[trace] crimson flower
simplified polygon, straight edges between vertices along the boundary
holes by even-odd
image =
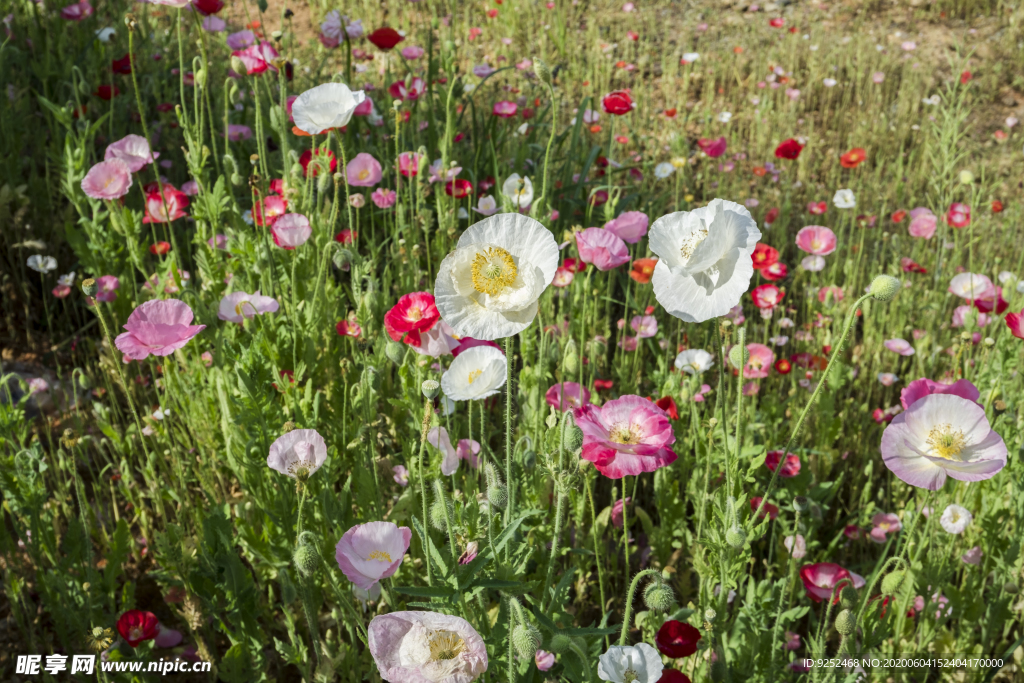
[[[778,262],[779,256],[779,251],[770,246],[760,242],[756,244],[752,257],[753,265],[754,269],[759,270],[773,265]]]
[[[367,37],[370,42],[379,49],[387,51],[393,48],[405,38],[394,29],[389,27],[383,27],[374,31]]]
[[[614,91],[608,94],[603,98],[602,103],[603,108],[606,113],[619,116],[629,113],[635,105],[628,90]]]
[[[1004,207],[1003,203],[999,200],[993,200],[991,204],[991,211],[994,213],[999,213],[1003,211]]]
[[[765,224],[770,225],[774,223],[777,219],[780,213],[779,207],[772,207],[767,213],[765,217]]]
[[[613,380],[608,380],[594,379],[594,386],[595,390],[603,390],[611,389],[614,383]]]
[[[769,20],[769,25],[774,28],[779,28],[783,26],[785,22],[785,19],[781,17],[776,17],[778,18],[773,18]]]
[[[302,166],[304,177],[307,175],[307,170],[314,154],[312,150],[305,150],[299,158],[300,165]],[[329,161],[329,168],[331,175],[337,170],[337,161],[332,151],[327,149],[326,156]],[[315,178],[320,171],[319,167],[315,166],[311,175]],[[315,155],[322,156],[319,148]]]
[[[457,199],[465,198],[473,193],[473,186],[470,181],[463,179],[457,179],[448,182],[445,186],[445,190],[446,194]]]
[[[119,95],[121,91],[116,86],[106,85],[100,85],[94,93],[94,96],[98,97],[101,99],[108,101]]]
[[[756,287],[751,291],[751,296],[755,305],[760,309],[771,309],[780,304],[785,295],[775,284],[764,284]]]
[[[779,281],[785,279],[788,274],[788,267],[783,263],[777,262],[760,270],[762,276],[769,281]]]
[[[142,641],[155,639],[160,630],[158,618],[152,613],[133,609],[122,614],[117,623],[117,629],[119,633],[132,648],[137,647]]]
[[[906,211],[901,209],[894,212],[891,216],[891,220],[895,223],[899,223],[903,221],[907,215]]]
[[[927,273],[927,269],[926,269],[908,257],[902,257],[900,262],[903,272],[908,273]]]
[[[124,57],[112,60],[112,71],[116,74],[125,74],[123,75],[131,74],[132,68],[132,60],[130,55],[126,54]]]
[[[224,6],[224,2],[221,0],[193,0],[192,5],[202,15],[207,16],[217,14]]]
[[[771,503],[765,503],[764,508],[761,512],[760,517],[762,520],[766,514],[766,512],[770,520],[775,520],[779,513],[779,508]],[[762,501],[762,497],[754,497],[750,499],[751,513],[756,512],[760,506]]]
[[[1013,336],[1019,339],[1024,339],[1024,309],[1019,313],[1010,313],[1005,316],[1005,323],[1009,328]]]
[[[774,153],[777,158],[793,160],[798,158],[804,146],[800,144],[797,140],[790,138],[779,144]]]
[[[662,625],[657,634],[655,640],[657,648],[663,655],[675,659],[689,656],[697,652],[697,644],[702,636],[698,629],[689,624],[674,620],[668,620]]]
[[[398,302],[384,315],[384,327],[393,341],[403,341],[411,346],[419,347],[421,343],[420,333],[430,330],[441,317],[436,306],[434,296],[427,292],[412,292],[399,298]]]
[[[657,683],[691,683],[691,679],[685,674],[677,670],[669,668],[663,668],[661,677],[658,679]]]
[[[727,139],[723,136],[716,140],[713,140],[704,138],[700,138],[697,143],[701,150],[708,156],[714,158],[720,157],[725,153],[727,145]]]
[[[774,368],[778,373],[783,375],[791,373],[792,367],[790,361],[784,358],[780,358],[774,363]]]
[[[151,254],[161,256],[167,254],[171,250],[171,246],[168,242],[164,241],[160,241],[150,245],[149,250]]]
[[[655,401],[655,405],[662,410],[673,420],[678,420],[679,418],[677,406],[674,400],[671,396],[666,396]]]
[[[783,478],[790,478],[798,475],[801,468],[801,463],[799,458],[796,454],[788,453],[783,460],[783,452],[779,450],[767,452],[765,463],[768,469],[773,472],[779,467],[779,476]],[[781,468],[778,466],[782,463]]]
[[[808,203],[808,212],[813,215],[820,215],[824,214],[827,210],[827,204],[824,200],[819,202],[812,202]]]

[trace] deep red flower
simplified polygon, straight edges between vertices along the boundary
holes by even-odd
[[[783,358],[779,358],[774,364],[774,368],[778,373],[783,375],[788,374],[792,370],[792,366],[788,359]]]
[[[691,681],[687,675],[677,670],[669,668],[663,668],[662,674],[657,683],[691,683]]]
[[[335,241],[336,241],[342,244],[352,244],[359,234],[349,229],[343,229],[335,235]]]
[[[961,73],[960,78],[960,83],[965,84],[969,82],[972,78],[972,72],[966,70]]]
[[[671,420],[675,420],[679,419],[677,406],[674,400],[671,396],[666,396],[655,401],[655,405],[667,413]]]
[[[161,256],[167,254],[171,250],[171,246],[168,242],[164,241],[160,241],[150,245],[149,250],[151,254]]]
[[[769,25],[774,28],[779,28],[783,26],[785,22],[785,19],[781,17],[776,17],[778,18],[773,18],[769,20]]]
[[[593,206],[598,206],[602,205],[607,202],[608,198],[608,193],[604,190],[598,190],[591,195],[589,199],[589,203]]]
[[[427,292],[412,292],[399,298],[398,302],[385,314],[384,319],[385,328],[392,340],[401,341],[417,347],[421,344],[420,333],[430,330],[440,318],[433,295]]]
[[[478,188],[481,193],[485,193],[493,187],[495,186],[496,182],[495,178],[492,176],[488,176],[482,180],[478,184]]]
[[[405,38],[394,29],[389,27],[383,27],[374,31],[367,36],[368,40],[379,49],[387,51],[393,48]]]
[[[1001,315],[1008,309],[1008,303],[1003,297],[1001,287],[996,286],[993,292],[989,297],[976,299],[972,303],[981,313],[990,313],[994,311],[997,315]]]
[[[595,390],[604,390],[611,389],[614,383],[613,380],[608,380],[594,379],[594,386]]]
[[[473,193],[473,186],[470,181],[463,179],[456,179],[445,184],[445,190],[446,194],[457,199],[465,198]]]
[[[908,273],[927,273],[927,269],[921,266],[908,257],[902,257],[900,262],[903,272]]]
[[[221,0],[193,0],[192,5],[201,14],[205,16],[216,14],[224,7],[224,2]]]
[[[613,115],[620,116],[628,113],[634,108],[634,103],[628,90],[614,91],[608,94],[603,98],[602,103],[605,112]]]
[[[573,273],[580,273],[585,271],[587,267],[586,263],[579,259],[568,257],[563,260],[562,267],[563,267]]]
[[[788,453],[783,461],[783,451],[777,450],[767,452],[765,463],[768,469],[773,472],[778,468],[780,477],[785,478],[795,477],[799,474],[801,467],[801,463],[799,458],[796,454]],[[780,462],[782,462],[781,468],[779,468]]]
[[[308,149],[301,154],[299,161],[303,170],[304,178],[307,174],[307,169],[313,157],[313,151]],[[331,175],[337,170],[337,161],[332,151],[327,149],[326,155],[329,160],[329,168]],[[315,178],[321,169],[315,166],[312,174]],[[321,155],[320,149],[317,149],[317,156]]]
[[[112,71],[116,74],[131,74],[132,68],[132,59],[130,55],[127,54],[121,58],[112,60]]]
[[[104,84],[105,85],[100,85],[94,93],[95,96],[107,101],[119,95],[121,91],[115,86]]]
[[[117,629],[119,633],[130,646],[134,648],[144,641],[156,638],[160,629],[157,617],[153,613],[134,609],[122,614],[117,623]]]
[[[657,648],[663,655],[675,659],[686,657],[694,654],[697,650],[697,643],[702,637],[700,631],[692,625],[675,620],[668,620],[659,629],[655,639]]]
[[[993,200],[991,204],[991,211],[994,213],[999,213],[1003,211],[1004,207],[1003,203],[999,200]]]
[[[675,108],[669,108],[664,110],[664,115],[668,118],[673,118],[675,117],[677,113],[677,109]]]
[[[894,212],[891,216],[891,220],[895,223],[899,223],[903,221],[907,215],[906,211],[901,209]]]
[[[755,249],[752,255],[753,267],[757,270],[771,266],[778,262],[779,254],[777,250],[770,246],[759,242],[756,244]]]
[[[780,213],[780,209],[777,207],[772,207],[767,213],[765,217],[765,224],[770,225],[774,223],[777,219]]]
[[[775,150],[774,155],[778,158],[793,160],[798,158],[804,146],[800,144],[797,140],[791,138],[783,141]]]
[[[771,503],[767,503],[766,502],[760,516],[762,520],[766,514],[766,512],[770,520],[775,520],[779,513],[779,508]],[[759,506],[761,505],[762,497],[754,497],[750,499],[751,513],[756,512]]]

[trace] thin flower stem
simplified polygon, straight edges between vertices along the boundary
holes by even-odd
[[[540,610],[543,612],[547,603],[548,591],[552,584],[553,569],[557,559],[564,516],[565,495],[562,489],[563,485],[561,479],[565,465],[565,451],[564,446],[566,426],[569,422],[570,413],[566,410],[562,417],[559,430],[559,449],[557,478],[555,484],[555,493],[557,501],[551,552],[549,558],[544,585],[544,590],[540,602]]]
[[[625,646],[631,618],[632,614],[632,605],[639,582],[643,577],[654,574],[659,573],[658,569],[645,569],[637,574],[634,578],[628,590],[624,607],[624,615],[619,642],[619,646]]]
[[[507,369],[506,380],[505,431],[505,444],[506,456],[505,471],[508,500],[505,512],[505,525],[507,526],[511,521],[514,508],[515,494],[515,483],[512,476],[512,461],[513,457],[512,438],[512,408],[513,392],[512,388],[514,359],[513,354],[513,342],[512,337],[505,337],[505,352]],[[509,543],[505,551],[505,560],[508,561],[509,555]]]
[[[628,527],[627,498],[626,492],[628,480],[628,476],[624,474],[622,482],[621,501],[622,501],[623,533],[622,538],[625,562],[625,569],[628,576],[630,569],[629,534]]]
[[[594,538],[594,543],[595,561],[597,568],[601,606],[600,610],[603,616],[607,603],[606,602],[599,540],[597,532],[596,513],[590,477],[587,475],[586,484],[586,491],[590,505],[592,522],[591,522]],[[605,644],[607,649],[608,643],[608,637],[605,635]]]
[[[425,483],[426,473],[424,450],[431,419],[432,405],[429,399],[425,399],[421,427],[421,435],[418,458],[420,487],[420,494],[422,506],[423,521],[425,533],[430,533],[426,531],[428,522],[428,508]],[[426,546],[428,539],[424,537],[424,553],[426,557],[428,587],[432,585],[432,574],[429,550]]]

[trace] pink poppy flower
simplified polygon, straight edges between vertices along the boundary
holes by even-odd
[[[151,192],[146,195],[144,223],[163,223],[176,220],[188,215],[183,209],[190,204],[187,195],[166,183],[163,186],[163,199],[159,192]]]
[[[395,191],[385,188],[379,188],[371,194],[371,201],[379,208],[384,209],[392,207],[396,202],[397,198],[397,194]]]
[[[122,139],[108,145],[105,150],[104,160],[109,161],[115,159],[119,159],[127,164],[131,172],[138,172],[159,157],[159,153],[151,152],[149,144],[144,137],[130,133]]]
[[[803,227],[797,234],[796,241],[797,246],[803,251],[809,254],[820,256],[824,256],[832,253],[836,250],[837,239],[835,234],[830,228],[814,225]]]
[[[105,200],[113,200],[125,196],[128,192],[132,184],[132,176],[128,165],[119,159],[114,159],[95,164],[81,181],[81,186],[84,193],[91,198]]]
[[[582,457],[594,463],[598,471],[611,479],[619,479],[626,475],[635,475],[645,472],[652,472],[675,461],[678,457],[669,447],[675,440],[670,422],[666,414],[647,399],[631,394],[606,402],[599,408],[589,404],[574,411],[577,424],[584,433]]]
[[[194,180],[189,180],[182,184],[181,191],[190,197],[198,195],[200,189],[198,183]]]
[[[205,328],[205,325],[191,325],[194,315],[192,309],[181,300],[167,299],[169,300],[151,300],[140,305],[131,314],[123,327],[127,332],[120,334],[115,340],[115,346],[128,357],[135,360],[143,360],[151,355],[166,356],[179,349]]]
[[[358,153],[348,164],[346,170],[347,181],[350,186],[363,187],[371,187],[382,181],[382,169],[380,164],[372,155],[365,153]]]
[[[456,454],[460,460],[465,460],[473,469],[478,469],[480,460],[479,455],[481,448],[480,443],[475,440],[469,439],[460,439],[457,444],[456,449]]]
[[[619,529],[623,528],[624,520],[623,512],[625,505],[631,504],[632,500],[630,497],[626,497],[625,504],[621,498],[617,499],[613,505],[610,513],[610,517],[614,527]]]
[[[842,588],[847,585],[851,585],[855,588],[862,588],[866,583],[863,577],[851,572],[837,564],[827,563],[806,564],[800,568],[800,577],[810,599],[817,603],[835,596],[833,602],[837,602]]]
[[[452,445],[448,432],[445,427],[432,427],[427,434],[427,442],[436,449],[440,451],[444,456],[441,464],[441,471],[443,475],[449,476],[455,473],[458,469],[460,461],[457,451]]]
[[[980,565],[983,553],[979,545],[974,547],[962,555],[961,559],[964,563],[974,565]]]
[[[404,152],[399,155],[399,170],[402,175],[408,177],[417,176],[421,155],[410,152]]]
[[[727,148],[727,139],[723,136],[715,140],[700,138],[697,143],[700,148],[708,157],[715,158],[722,156],[725,152]]]
[[[117,290],[120,285],[119,280],[116,276],[110,275],[104,275],[95,279],[98,286],[98,291],[96,297],[96,301],[107,302],[111,302],[117,299]]]
[[[261,41],[258,45],[254,44],[244,49],[233,52],[232,55],[240,59],[246,68],[247,75],[254,75],[262,73],[268,70],[277,71],[277,68],[272,65],[272,61],[279,55],[272,45],[267,41]]]
[[[228,124],[227,136],[230,141],[237,142],[247,140],[252,137],[252,131],[250,127],[240,124]]]
[[[591,227],[576,233],[577,246],[581,260],[594,265],[601,271],[607,271],[629,262],[629,253],[625,243],[617,234],[600,228]]]
[[[773,472],[779,467],[780,462],[782,462],[778,477],[789,478],[797,476],[801,469],[801,462],[799,458],[796,454],[790,453],[786,454],[784,462],[782,457],[783,453],[780,449],[773,451],[769,451],[766,455],[765,463],[768,469]]]
[[[574,279],[574,273],[569,269],[560,266],[556,271],[551,285],[558,288],[562,288],[571,284]]]
[[[775,359],[774,353],[768,346],[758,343],[750,343],[746,348],[750,355],[747,363],[744,369],[744,377],[748,379],[758,379],[768,377],[770,371]]]
[[[423,683],[427,681],[443,681],[449,683],[470,683],[487,671],[488,661],[486,643],[469,623],[460,617],[427,611],[400,611],[374,617],[368,627],[368,646],[381,678],[392,683]]]
[[[956,328],[964,327],[967,323],[969,316],[974,316],[974,307],[967,305],[962,305],[955,308],[952,316],[951,327]],[[989,317],[986,313],[978,312],[976,322],[979,327],[984,327],[989,321]]]
[[[341,336],[348,336],[354,338],[359,338],[362,333],[362,329],[360,325],[352,320],[342,319],[335,325],[336,332]]]
[[[961,273],[952,278],[948,291],[959,297],[969,301],[992,298],[995,294],[995,287],[991,280],[983,274]]]
[[[637,337],[641,339],[646,338],[650,338],[656,335],[658,330],[658,324],[657,320],[654,316],[647,315],[643,316],[635,316],[631,319],[630,326],[637,334]]]
[[[378,582],[393,575],[401,564],[410,544],[412,531],[407,527],[399,527],[392,522],[375,521],[367,523],[355,525],[344,533],[336,546],[336,560],[341,570],[350,581],[363,590],[369,590]]]
[[[970,224],[971,218],[971,207],[965,204],[959,202],[951,204],[946,217],[949,224],[956,228],[960,228],[965,227]]]
[[[303,214],[289,213],[281,216],[275,220],[271,226],[271,230],[275,244],[287,250],[292,250],[302,245],[310,238],[312,230],[309,221]]]
[[[417,100],[425,93],[426,89],[423,79],[419,77],[414,77],[408,84],[404,81],[397,81],[388,87],[388,92],[393,98],[404,101],[413,101]]]
[[[806,556],[806,539],[801,535],[797,534],[796,536],[786,536],[784,540],[784,544],[786,548],[791,554],[793,558],[799,560]],[[799,635],[787,633],[789,637],[796,636],[795,647],[792,642],[786,644],[786,649],[791,650],[800,648],[799,639]]]
[[[580,385],[575,382],[565,382],[553,384],[545,394],[545,401],[550,406],[563,411],[571,409],[576,409],[590,403],[590,391],[585,387],[582,388],[582,402],[580,396]],[[564,400],[562,399],[564,387]]]
[[[60,13],[61,18],[72,21],[81,21],[93,14],[93,8],[88,0],[81,0],[81,2],[75,3],[64,7]]]
[[[1024,309],[1019,313],[1008,313],[1005,317],[1005,322],[1014,337],[1021,339],[1024,339]]]
[[[270,312],[276,312],[280,306],[274,298],[262,296],[258,290],[250,295],[243,291],[234,292],[223,297],[218,307],[218,319],[241,324],[246,319],[251,319],[256,315],[260,315]]]
[[[641,238],[647,234],[649,219],[645,213],[638,211],[626,211],[616,218],[604,224],[604,228],[618,236],[624,241],[631,244],[635,244],[639,242]]]
[[[400,297],[395,305],[384,314],[384,327],[393,341],[402,341],[404,336],[406,343],[415,346],[419,346],[419,335],[433,328],[440,318],[434,296],[427,292],[411,292]]]
[[[842,289],[834,284],[829,286],[820,288],[818,293],[818,297],[819,302],[824,303],[830,299],[832,303],[837,303],[842,301],[845,295]]]
[[[401,54],[405,59],[414,60],[421,58],[425,53],[424,48],[417,46],[407,46],[401,50]]]
[[[59,284],[52,290],[52,294],[54,297],[62,299],[68,296],[71,292],[71,286],[64,284]]]
[[[556,658],[553,653],[542,650],[537,650],[535,657],[535,664],[540,672],[545,672],[551,669],[556,662]]]
[[[772,284],[765,284],[755,287],[751,292],[751,296],[756,306],[760,309],[771,309],[780,304],[785,295],[778,287]]]
[[[887,534],[894,534],[900,531],[902,527],[901,523],[897,515],[890,513],[878,513],[872,517],[873,528],[868,536],[876,543],[886,543]]]
[[[326,442],[315,429],[295,429],[280,436],[271,444],[267,460],[267,466],[276,471],[299,481],[304,481],[314,474],[326,461],[328,456]],[[288,371],[281,371],[283,376]]]
[[[510,118],[516,115],[518,108],[516,102],[506,101],[499,101],[494,104],[493,109],[493,115],[503,118]]]
[[[288,204],[286,199],[275,194],[265,196],[262,203],[262,209],[260,204],[254,204],[252,212],[252,217],[256,225],[272,225],[278,218],[286,213]]]
[[[788,274],[788,269],[787,265],[781,262],[778,262],[764,268],[760,271],[763,277],[771,281],[779,281],[785,279]]]
[[[903,356],[912,356],[916,352],[913,346],[907,341],[901,338],[895,338],[884,341],[885,348],[896,353]]]
[[[917,207],[909,212],[910,222],[908,226],[908,232],[912,236],[924,239],[929,239],[935,234],[937,223],[937,218],[931,210],[925,207]]]
[[[982,313],[990,313],[994,312],[999,315],[1006,311],[1009,305],[1002,295],[1002,288],[998,286],[993,286],[995,287],[983,296],[976,299],[972,302],[975,308]]]

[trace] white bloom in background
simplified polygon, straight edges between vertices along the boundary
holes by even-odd
[[[972,521],[973,516],[967,509],[955,504],[947,506],[940,518],[940,524],[947,533],[954,534],[961,534]]]
[[[635,646],[612,646],[599,658],[598,671],[598,676],[601,680],[613,683],[656,683],[661,678],[664,667],[659,653],[655,648],[645,643],[640,643]]]
[[[701,322],[727,313],[736,305],[747,290],[754,270],[751,255],[761,234],[747,209],[737,203],[715,198],[709,205],[692,211],[671,213],[656,220],[649,232],[650,249],[659,257],[652,280],[656,299],[670,314],[687,322]]]
[[[38,255],[32,255],[27,260],[27,266],[31,269],[43,274],[53,271],[57,268],[57,263],[54,257]]]
[[[169,408],[165,409],[158,407],[152,414],[151,416],[154,420],[161,421],[171,413]]]
[[[830,78],[827,78],[823,79],[823,85],[830,88],[835,86],[836,84],[837,86],[837,81],[834,79]]]
[[[469,227],[461,236],[455,250],[446,256],[440,265],[434,291],[436,305],[441,316],[459,335],[489,341],[517,334],[529,326],[537,314],[539,297],[553,279],[558,265],[558,247],[550,231],[534,219],[519,214],[507,213],[489,217]]]
[[[70,273],[63,275],[59,276],[58,281],[59,285],[69,286],[73,286],[76,278],[76,271],[71,271]]]
[[[823,270],[826,264],[824,257],[819,255],[810,255],[803,258],[801,262],[801,268],[807,271],[816,272]]]
[[[485,216],[490,216],[496,213],[498,209],[496,199],[488,194],[479,198],[477,207],[472,207],[472,210]]]
[[[676,358],[674,364],[677,369],[691,375],[701,374],[711,368],[714,364],[714,358],[710,353],[702,349],[689,349],[679,353]]]
[[[529,124],[525,122],[519,126],[516,130],[516,135],[524,135],[528,132]]]
[[[922,99],[922,103],[927,105],[936,106],[941,103],[940,95],[936,94],[930,97]]]
[[[242,218],[245,223],[251,226],[254,225],[254,221],[251,210],[247,208],[242,214]]]
[[[457,219],[468,219],[469,215],[468,211],[463,207],[459,207],[457,214]]]
[[[784,540],[784,545],[791,554],[793,558],[799,560],[806,556],[806,543],[805,538],[801,535],[797,534],[796,536],[786,536]]]
[[[234,292],[223,297],[218,307],[218,319],[241,324],[244,319],[251,319],[256,315],[260,315],[270,312],[276,312],[279,308],[279,304],[274,298],[261,295],[259,289],[255,293],[249,294],[243,291]]]
[[[990,279],[985,275],[966,272],[958,274],[952,278],[949,286],[948,291],[961,298],[970,301],[976,299],[987,298],[988,295],[994,293],[994,286]]]
[[[115,33],[115,29],[111,27],[105,27],[105,28],[97,30],[95,34],[98,40],[103,43],[109,43],[111,39]]]
[[[297,97],[292,106],[292,113],[296,127],[311,135],[319,134],[331,128],[339,128],[348,124],[355,110],[365,99],[365,93],[361,91],[351,91],[347,85],[340,83],[327,83],[307,90]]]
[[[698,61],[700,57],[699,53],[691,52],[689,53],[684,53],[682,56],[681,62],[685,64],[690,64]]]
[[[467,94],[473,91],[476,87],[476,85],[472,83],[465,83],[463,87],[463,92]]]
[[[441,376],[441,386],[445,395],[456,401],[479,400],[499,393],[501,387],[506,383],[507,361],[502,351],[492,346],[475,346],[464,351],[455,358],[447,371]]]
[[[854,208],[856,205],[856,201],[854,193],[849,189],[839,189],[835,194],[833,198],[833,205],[841,209]]]
[[[1015,274],[1011,272],[1007,271],[1003,271],[998,274],[998,279],[1001,284],[1005,284],[1008,282],[1013,281],[1017,279]]]
[[[520,177],[518,173],[513,173],[504,182],[502,188],[502,193],[513,201],[513,205],[518,209],[527,207],[533,202],[533,184],[529,177]]]
[[[717,120],[721,123],[729,123],[732,117],[732,113],[727,111],[722,111],[717,116]]]
[[[656,165],[654,172],[655,178],[662,179],[669,177],[674,172],[675,168],[670,162],[663,162]]]
[[[327,460],[327,444],[315,429],[297,429],[286,433],[272,443],[266,463],[270,468],[303,482],[314,474]]]

